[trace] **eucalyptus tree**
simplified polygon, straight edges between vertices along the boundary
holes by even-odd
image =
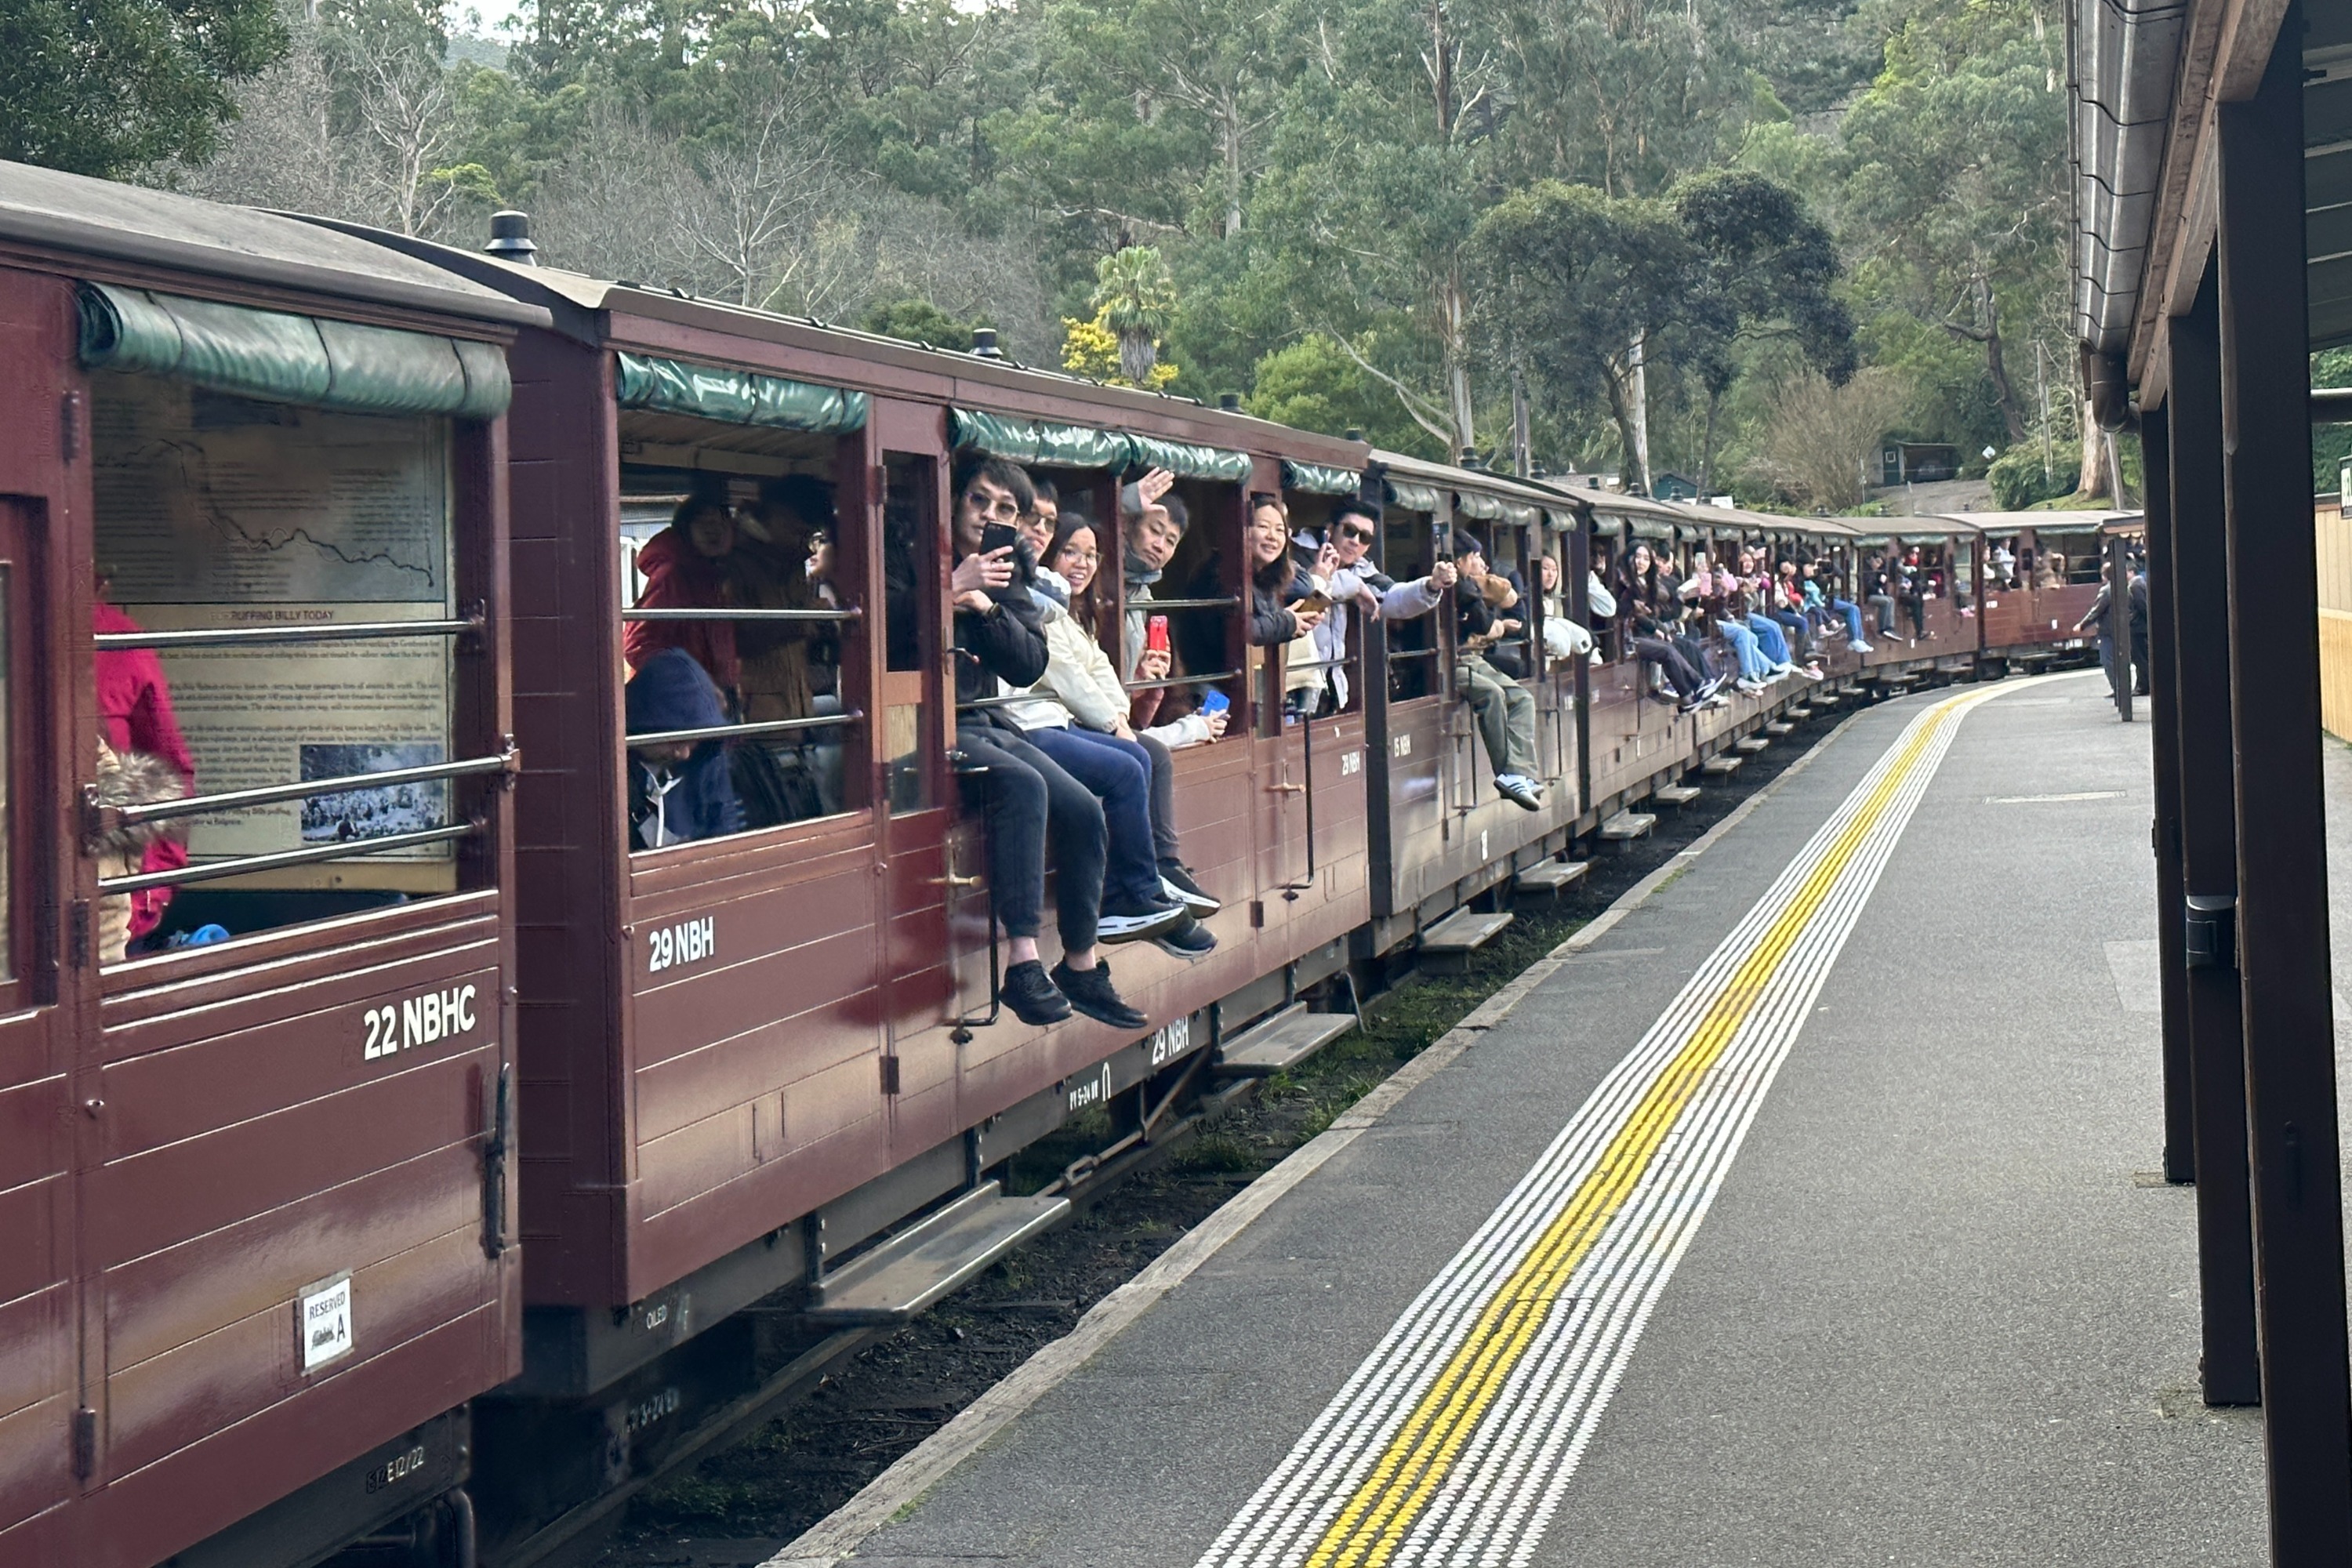
[[[197,164],[211,155],[236,111],[236,89],[284,55],[289,40],[274,0],[9,0],[0,6],[0,157],[97,176],[121,177],[165,159]]]

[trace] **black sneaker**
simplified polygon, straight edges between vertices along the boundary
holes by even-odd
[[[1101,942],[1114,944],[1155,939],[1190,918],[1181,903],[1171,902],[1136,907],[1105,907],[1098,912],[1097,937]]]
[[[1048,977],[1041,962],[1034,960],[1013,963],[1003,975],[998,993],[1003,1005],[1024,1023],[1036,1027],[1067,1019],[1072,1014],[1071,1004]]]
[[[1179,862],[1170,861],[1160,868],[1163,893],[1181,902],[1197,918],[1217,913],[1223,907],[1221,902],[1200,887],[1192,870]]]
[[[1100,960],[1092,971],[1075,972],[1066,961],[1056,964],[1050,976],[1072,1007],[1089,1017],[1124,1030],[1139,1032],[1147,1026],[1148,1016],[1128,1005],[1118,994],[1111,982],[1108,963]]]
[[[1190,959],[1202,957],[1214,950],[1218,942],[1207,927],[1188,914],[1183,922],[1154,939],[1155,944],[1172,954]]]

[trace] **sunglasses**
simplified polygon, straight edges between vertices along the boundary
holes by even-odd
[[[1366,543],[1370,543],[1375,536],[1370,530],[1358,526],[1342,524],[1338,531],[1339,536]]]

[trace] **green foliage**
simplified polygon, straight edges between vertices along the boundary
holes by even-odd
[[[1351,428],[1361,429],[1376,447],[1431,458],[1447,456],[1437,442],[1402,411],[1392,393],[1378,383],[1337,342],[1322,333],[1310,333],[1295,342],[1264,355],[1256,363],[1244,408],[1256,416],[1296,427],[1338,436]]]
[[[2045,501],[2073,494],[2081,471],[2080,441],[2070,439],[2052,442],[2046,476],[2042,447],[2038,441],[2011,447],[1993,461],[1987,471],[1996,506],[2004,510],[2023,510]]]
[[[1095,322],[1116,337],[1121,375],[1132,385],[1149,385],[1158,355],[1159,341],[1171,323],[1178,300],[1177,290],[1160,250],[1148,247],[1127,247],[1098,259],[1096,287],[1088,301],[1096,312]]]
[[[929,300],[918,297],[877,300],[869,303],[856,324],[864,331],[956,352],[966,352],[971,347],[974,329],[990,324],[983,319],[966,321],[953,317]]]
[[[273,0],[11,0],[0,8],[0,157],[97,176],[121,177],[163,160],[200,163],[217,148],[222,125],[236,115],[234,85],[260,72],[285,53],[288,37]]]
[[[2313,479],[2315,494],[2337,492],[2341,483],[2342,465],[2352,454],[2352,424],[2315,425],[2313,429]],[[2311,384],[2315,387],[2352,387],[2352,347],[2325,350],[2312,356]]]

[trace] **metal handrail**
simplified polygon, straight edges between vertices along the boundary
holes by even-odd
[[[1198,675],[1172,676],[1147,681],[1127,681],[1122,683],[1124,689],[1130,692],[1169,689],[1191,685],[1212,684],[1240,677],[1244,672],[1236,669]]]
[[[1122,607],[1130,612],[1231,608],[1239,606],[1243,601],[1237,596],[1217,598],[1179,598],[1175,599],[1133,598],[1127,600]]]
[[[118,826],[131,826],[323,795],[353,793],[363,789],[515,771],[520,752],[510,746],[499,754],[460,761],[184,797],[172,801],[95,808],[98,832]]]
[[[486,618],[476,614],[463,618],[409,621],[365,622],[301,627],[276,626],[226,627],[95,634],[94,646],[100,651],[256,646],[277,644],[457,637],[483,629]]]
[[[624,622],[836,622],[861,619],[864,607],[854,605],[836,609],[750,608],[627,607],[620,612]]]
[[[1420,649],[1391,649],[1386,656],[1391,662],[1433,658],[1438,656],[1443,650],[1435,647]]]
[[[391,850],[447,841],[473,836],[484,830],[486,823],[477,821],[366,839],[354,839],[310,848],[243,857],[230,860],[170,870],[100,879],[97,885],[100,894],[126,894],[160,887],[173,887],[243,874],[331,860],[361,858]]]
[[[749,737],[791,732],[856,722],[866,717],[863,710],[852,710],[837,715],[824,715],[787,720],[729,724],[676,731],[633,733],[625,737],[627,747],[688,742],[698,743],[706,740]]]

